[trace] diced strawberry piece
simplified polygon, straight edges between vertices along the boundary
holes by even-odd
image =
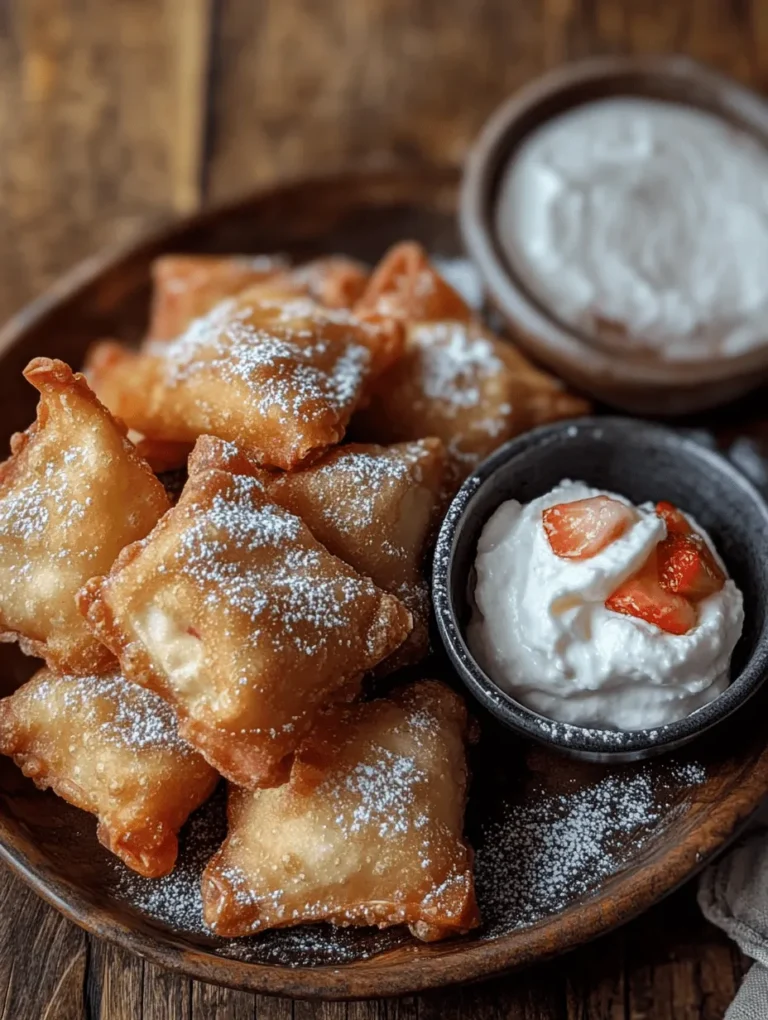
[[[590,558],[621,536],[635,520],[633,509],[618,501],[602,495],[571,502],[558,504],[543,511],[542,520],[547,539],[554,553],[561,558],[580,560]]]
[[[725,582],[725,576],[702,537],[695,534],[684,535],[672,532],[658,547],[659,582],[666,591],[681,595],[694,602],[698,601],[722,589]]]
[[[685,515],[671,503],[665,501],[657,502],[656,509],[657,515],[663,518],[666,524],[668,534],[689,534],[692,529]]]
[[[687,633],[696,623],[696,611],[692,604],[683,596],[667,591],[660,586],[657,574],[657,558],[654,553],[637,574],[625,581],[605,602],[606,608],[615,612],[640,618],[671,634],[680,635]]]

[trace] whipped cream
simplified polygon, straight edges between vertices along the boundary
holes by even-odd
[[[526,140],[511,161],[500,188],[497,214],[501,246],[513,268],[530,290],[564,322],[622,349],[642,349],[664,359],[678,360],[741,352],[768,342],[768,153],[755,139],[715,115],[683,105],[642,98],[616,97],[583,105],[549,121]]]
[[[529,708],[550,719],[576,725],[628,731],[656,727],[684,717],[715,699],[729,685],[729,663],[743,626],[743,596],[730,578],[722,589],[697,603],[698,623],[684,635],[673,635],[644,620],[608,610],[604,602],[624,580],[639,570],[658,543],[666,537],[666,525],[651,503],[637,508],[636,522],[622,535],[588,560],[566,560],[553,553],[542,525],[542,510],[554,505],[603,494],[630,506],[624,497],[565,480],[556,489],[524,506],[514,500],[503,503],[485,525],[478,544],[474,598],[476,610],[468,629],[468,643],[475,658],[498,686]],[[691,517],[690,525],[704,537],[722,567],[709,537]]]

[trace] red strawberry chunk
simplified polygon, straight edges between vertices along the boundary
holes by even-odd
[[[673,532],[658,547],[659,580],[661,585],[666,591],[681,595],[695,602],[707,597],[722,589],[725,582],[725,576],[701,536],[694,534],[684,535]]]
[[[542,520],[547,539],[554,553],[561,558],[580,560],[591,558],[622,535],[636,519],[633,509],[616,500],[601,495],[567,503],[558,504],[543,511]]]
[[[637,574],[623,582],[605,602],[606,608],[615,612],[636,617],[650,623],[671,634],[680,635],[687,633],[696,623],[696,609],[684,596],[667,591],[660,586],[657,573],[657,558],[654,553]]]
[[[666,524],[668,535],[673,534],[690,534],[692,529],[685,515],[671,503],[665,501],[657,502],[656,509],[657,515],[663,518]]]

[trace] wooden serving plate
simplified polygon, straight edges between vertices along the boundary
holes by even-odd
[[[404,932],[313,927],[269,933],[243,940],[220,940],[203,931],[195,895],[200,869],[222,836],[221,794],[199,812],[184,831],[180,864],[172,877],[154,882],[135,878],[96,843],[94,819],[35,787],[6,758],[0,761],[0,856],[50,904],[91,931],[160,963],[201,979],[258,991],[305,997],[344,998],[390,995],[484,977],[562,952],[633,917],[688,878],[735,834],[768,790],[768,736],[764,722],[766,697],[757,696],[746,711],[675,757],[614,769],[577,763],[522,744],[480,713],[482,738],[474,753],[468,832],[475,848],[478,894],[486,925],[472,936],[432,945],[418,944]],[[150,261],[162,251],[253,252],[285,251],[298,260],[329,252],[344,252],[372,262],[395,240],[416,237],[436,255],[459,255],[455,218],[456,174],[433,170],[316,181],[284,187],[174,225],[135,247],[88,261],[11,321],[0,334],[0,429],[3,441],[33,420],[36,393],[20,379],[23,366],[35,355],[57,356],[78,366],[89,343],[103,336],[138,339],[147,321]],[[0,646],[0,693],[9,693],[36,667],[13,646]],[[435,656],[425,673],[447,675],[446,663]]]

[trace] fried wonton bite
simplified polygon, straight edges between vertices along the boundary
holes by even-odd
[[[364,265],[345,256],[335,255],[319,258],[293,268],[282,275],[283,279],[302,293],[307,294],[326,307],[351,309],[362,296],[368,283],[368,270]]]
[[[432,265],[423,247],[415,242],[402,242],[391,248],[375,269],[364,292],[355,308],[360,313],[376,313],[397,317],[407,322],[449,320],[469,322],[474,314],[462,297],[445,281]]]
[[[440,437],[447,447],[449,489],[455,490],[472,470],[495,449],[515,436],[539,424],[589,413],[589,403],[565,391],[556,379],[534,368],[513,346],[496,337],[476,322],[445,321],[416,323],[408,327],[405,355],[376,382],[369,405],[356,415],[351,429],[356,437],[386,444],[430,436]]]
[[[406,923],[417,938],[430,941],[465,932],[479,924],[472,874],[472,854],[462,837],[468,778],[466,762],[467,712],[460,696],[436,681],[422,681],[399,691],[390,698],[329,710],[298,750],[288,784],[259,792],[230,788],[228,837],[203,874],[202,888],[205,922],[220,936],[241,936],[266,929],[323,920],[342,925],[377,925],[381,927]]]
[[[206,314],[223,299],[235,296],[250,287],[266,285],[286,293],[309,296],[328,308],[350,308],[362,295],[368,280],[367,270],[362,264],[343,256],[330,256],[317,259],[296,267],[290,267],[286,259],[279,255],[234,255],[222,256],[200,255],[166,255],[156,259],[152,266],[153,294],[148,340],[170,340],[183,333],[194,319]]]
[[[189,455],[193,447],[191,443],[186,443],[152,439],[136,434],[135,445],[138,454],[145,459],[155,474],[178,470],[186,466]]]
[[[110,342],[97,345],[89,360],[88,371],[96,390],[113,413],[150,439],[191,443],[201,434],[210,434],[242,444],[266,465],[290,469],[342,439],[350,417],[374,377],[398,358],[404,341],[400,323],[370,315],[365,321],[344,310],[328,310],[308,298],[271,294],[255,289],[218,305],[175,340],[148,345],[137,353]]]
[[[193,320],[207,313],[220,301],[284,272],[289,266],[282,256],[270,255],[249,256],[243,255],[218,256],[172,254],[159,257],[152,263],[153,293],[148,336],[150,340],[170,340],[180,335]]]
[[[164,488],[125,436],[125,431],[93,394],[82,375],[74,373],[64,362],[38,358],[29,364],[23,375],[41,394],[36,421],[26,432],[15,435],[11,442],[12,456],[0,468],[0,640],[18,640],[24,652],[43,657],[53,669],[90,671],[104,668],[114,659],[92,635],[74,602],[77,591],[90,577],[108,571],[123,546],[147,535],[170,505]]]
[[[224,775],[247,788],[279,782],[284,776],[284,759],[293,751],[321,708],[337,699],[355,696],[363,674],[399,646],[411,629],[411,616],[401,603],[326,551],[299,519],[268,500],[257,479],[218,471],[192,474],[179,501],[146,540],[125,550],[107,577],[93,579],[80,593],[80,605],[94,633],[117,655],[126,677],[159,693],[178,709],[180,733]]]
[[[496,448],[523,431],[550,421],[589,413],[589,403],[565,391],[557,379],[537,369],[508,342],[499,339],[479,322],[461,297],[441,277],[420,245],[408,241],[392,248],[372,274],[366,291],[354,310],[361,314],[391,314],[406,324],[405,355],[375,382],[370,404],[356,416],[352,427],[356,438],[387,444],[431,436],[441,437],[449,452],[448,490],[455,490],[472,470]]]
[[[66,801],[98,817],[98,840],[132,869],[147,877],[158,877],[172,871],[178,851],[177,833],[191,812],[211,794],[219,778],[215,771],[177,735],[175,713],[160,697],[128,681],[118,672],[96,675],[57,675],[43,668],[27,683],[0,703],[0,753],[13,757],[18,767],[42,789],[49,787]]]
[[[415,626],[405,643],[381,665],[388,671],[418,661],[428,653],[429,594],[423,571],[426,548],[440,512],[446,449],[437,438],[385,447],[371,444],[351,444],[331,450],[312,466],[290,473],[272,473],[253,465],[247,455],[233,444],[209,436],[199,438],[189,461],[189,473],[215,468],[256,476],[270,499],[304,520],[314,536],[334,555],[373,580],[377,586],[399,598],[412,614]]]

